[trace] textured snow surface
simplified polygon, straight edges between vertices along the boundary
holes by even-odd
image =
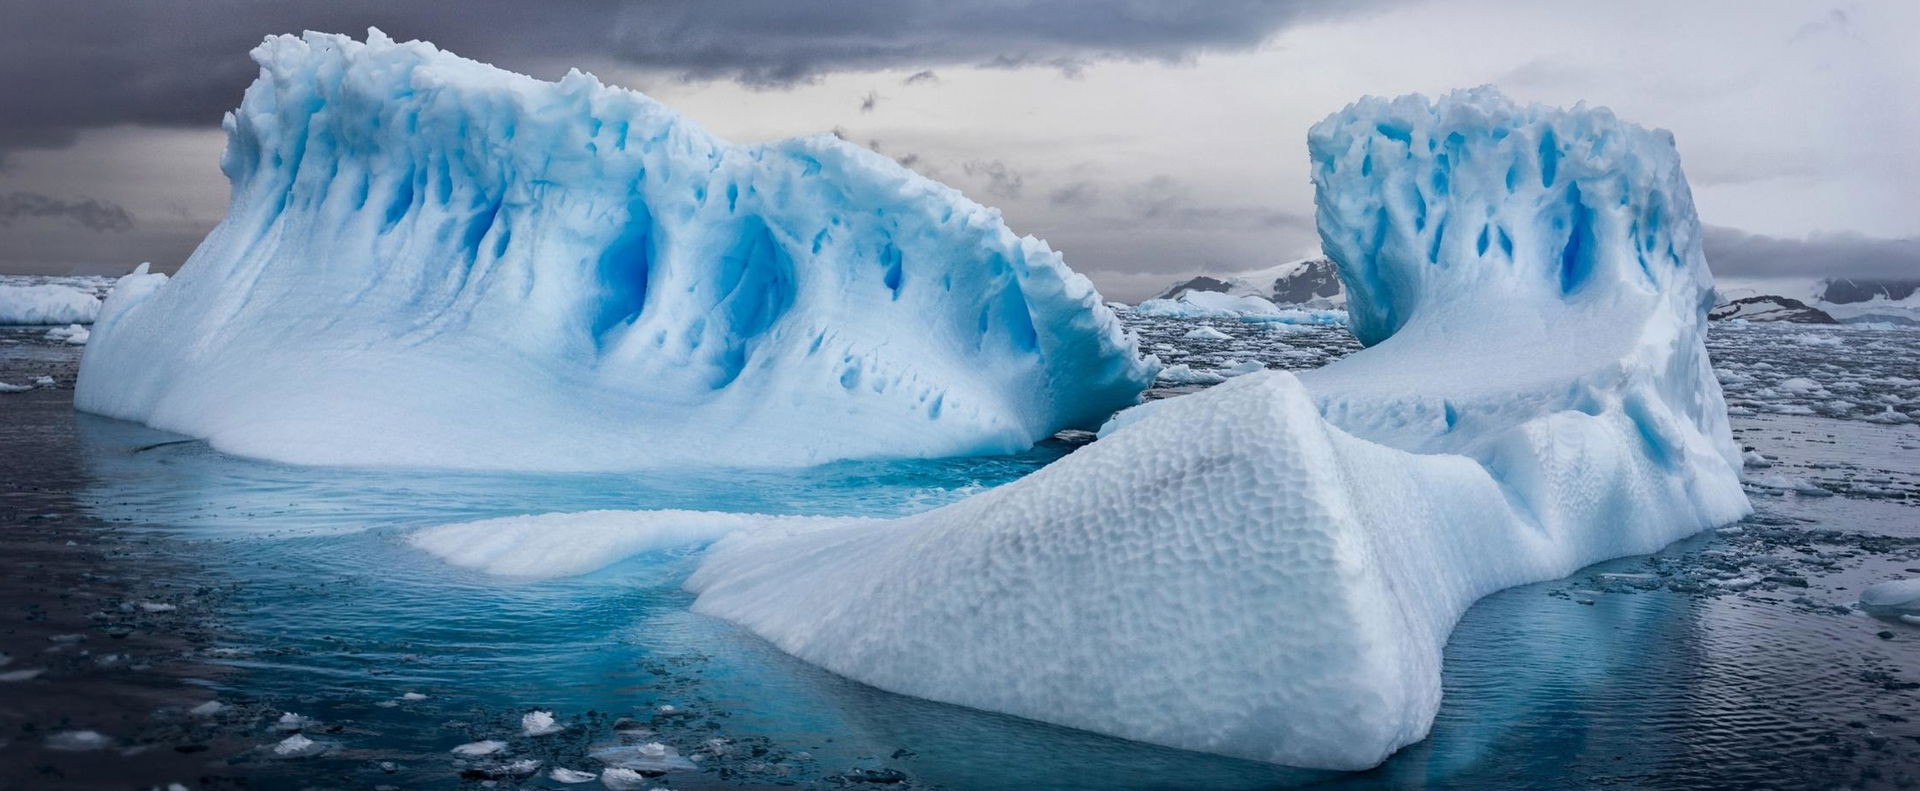
[[[1355,334],[1371,348],[1298,378],[1278,371],[1244,376],[1198,394],[1154,402],[1121,414],[1096,443],[1023,480],[941,509],[889,522],[834,525],[776,523],[722,538],[690,581],[698,611],[737,621],[799,657],[884,689],[1184,748],[1312,767],[1362,769],[1426,735],[1439,702],[1441,651],[1452,625],[1474,600],[1502,587],[1564,575],[1600,559],[1644,552],[1747,513],[1738,456],[1702,342],[1712,293],[1691,200],[1670,136],[1620,122],[1605,110],[1519,106],[1484,88],[1441,98],[1365,99],[1316,126],[1309,135],[1323,244],[1342,270]]]
[[[68,285],[53,284],[20,285],[0,284],[0,325],[60,325],[92,323],[100,310],[102,301],[88,291]]]
[[[1155,373],[1088,282],[1039,240],[1014,236],[995,212],[873,153],[825,135],[742,147],[718,139],[654,101],[577,73],[549,84],[442,53],[425,43],[395,43],[374,31],[365,44],[323,33],[270,39],[253,52],[263,71],[226,123],[233,208],[172,281],[113,296],[84,360],[76,401],[80,408],[209,439],[222,450],[295,462],[601,470],[670,465],[799,465],[846,458],[942,456],[1019,450],[1065,427],[1090,427],[1135,401]]]

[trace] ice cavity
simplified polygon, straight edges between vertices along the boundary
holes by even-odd
[[[1120,413],[1092,444],[1022,480],[931,511],[893,520],[808,520],[768,517],[721,537],[689,581],[695,610],[737,622],[798,657],[883,689],[1161,744],[1311,768],[1366,769],[1427,734],[1440,701],[1441,651],[1455,622],[1474,600],[1507,586],[1558,577],[1605,558],[1641,553],[1747,513],[1738,455],[1702,341],[1711,290],[1689,192],[1669,135],[1620,122],[1603,109],[1518,106],[1488,88],[1441,98],[1364,99],[1314,127],[1309,138],[1322,239],[1347,285],[1355,332],[1370,348],[1306,375],[1266,371]],[[624,515],[623,531],[640,521],[670,531],[675,515]]]
[[[719,139],[646,97],[573,72],[555,85],[372,33],[364,44],[335,34],[271,38],[253,52],[263,71],[226,123],[233,208],[172,281],[135,296],[117,293],[84,358],[76,399],[82,409],[207,438],[223,450],[296,462],[572,469],[681,465],[792,465],[839,459],[1015,451],[1064,427],[1091,427],[1136,399],[1154,373],[1093,288],[1039,240],[1014,236],[993,211],[864,149],[822,136],[741,147]]]

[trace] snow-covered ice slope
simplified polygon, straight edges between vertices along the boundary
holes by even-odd
[[[101,307],[101,300],[83,289],[61,284],[36,284],[26,285],[0,284],[0,325],[49,325],[84,324],[93,322]]]
[[[1562,576],[1595,561],[1647,551],[1748,512],[1721,394],[1702,345],[1711,290],[1689,192],[1669,135],[1620,122],[1604,109],[1525,107],[1483,88],[1441,98],[1365,99],[1315,126],[1309,138],[1322,239],[1347,284],[1353,329],[1371,348],[1299,377],[1281,371],[1249,374],[1196,394],[1165,399],[1121,413],[1094,443],[1022,480],[929,512],[892,520],[807,521],[770,517],[722,537],[689,581],[697,610],[740,623],[796,656],[884,689],[1172,746],[1308,767],[1362,770],[1426,735],[1439,705],[1442,649],[1455,622],[1476,599],[1507,586]],[[610,519],[603,544],[700,529],[682,513]],[[448,557],[465,564],[538,574],[537,549],[520,559]],[[568,552],[557,573],[594,565]]]
[[[334,34],[271,38],[253,53],[263,72],[226,123],[232,210],[175,277],[97,328],[84,360],[76,401],[82,409],[204,437],[226,451],[298,462],[571,469],[680,465],[794,465],[849,458],[1012,452],[1065,427],[1090,427],[1135,401],[1154,373],[1092,287],[1042,242],[1013,235],[995,212],[866,150],[823,136],[747,146],[724,142],[648,98],[573,72],[556,85],[505,72],[416,43],[396,43],[375,31],[364,44]]]

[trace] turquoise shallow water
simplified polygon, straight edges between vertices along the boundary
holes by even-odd
[[[222,720],[269,747],[287,735],[272,724],[286,710],[314,720],[304,731],[328,749],[318,756],[283,760],[263,750],[234,759],[262,787],[561,787],[543,774],[553,766],[598,770],[587,754],[626,716],[698,764],[654,781],[674,788],[893,784],[960,789],[1277,788],[1569,788],[1906,787],[1920,771],[1920,627],[1871,619],[1851,606],[1861,586],[1920,568],[1920,430],[1792,412],[1739,417],[1739,439],[1776,460],[1769,473],[1810,482],[1832,496],[1764,487],[1752,489],[1761,514],[1745,525],[1682,542],[1652,557],[1615,560],[1561,580],[1499,592],[1470,610],[1448,646],[1444,704],[1431,737],[1365,774],[1310,772],[1165,749],[880,692],[803,665],[731,625],[689,613],[681,582],[697,560],[697,547],[646,554],[583,577],[531,584],[449,568],[404,542],[418,526],[521,513],[616,508],[698,508],[785,513],[888,515],[921,510],[1022,476],[1075,447],[1058,439],[1019,457],[842,465],[801,471],[599,475],[515,475],[291,467],[221,455],[202,444],[130,424],[82,416],[78,433],[88,478],[80,497],[95,517],[165,535],[171,552],[198,569],[177,604],[203,615],[221,637],[200,653],[235,670],[207,683],[231,707]],[[1334,328],[1322,340],[1231,326],[1232,349],[1208,353],[1316,363],[1349,347]],[[488,761],[460,762],[447,750],[478,738],[506,740],[505,756],[541,760],[541,776],[516,779]],[[1781,345],[1756,336],[1718,353],[1749,369]],[[569,729],[553,737],[519,736],[522,713],[548,709]],[[1148,338],[1174,337],[1189,326],[1153,326]]]

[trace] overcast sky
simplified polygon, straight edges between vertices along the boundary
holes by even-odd
[[[1789,0],[1493,0],[1306,2],[1231,0],[758,0],[334,2],[4,0],[0,5],[0,272],[119,272],[145,259],[171,270],[225,212],[218,123],[256,72],[246,52],[265,35],[313,28],[362,36],[368,25],[550,80],[576,65],[612,83],[643,90],[723,135],[744,142],[834,130],[1003,210],[1014,229],[1046,238],[1113,298],[1136,299],[1185,274],[1246,271],[1317,253],[1304,138],[1309,125],[1363,94],[1435,93],[1492,82],[1522,100],[1608,105],[1626,119],[1675,131],[1708,236],[1710,262],[1722,278],[1835,275],[1920,278],[1920,1],[1800,2]]]

